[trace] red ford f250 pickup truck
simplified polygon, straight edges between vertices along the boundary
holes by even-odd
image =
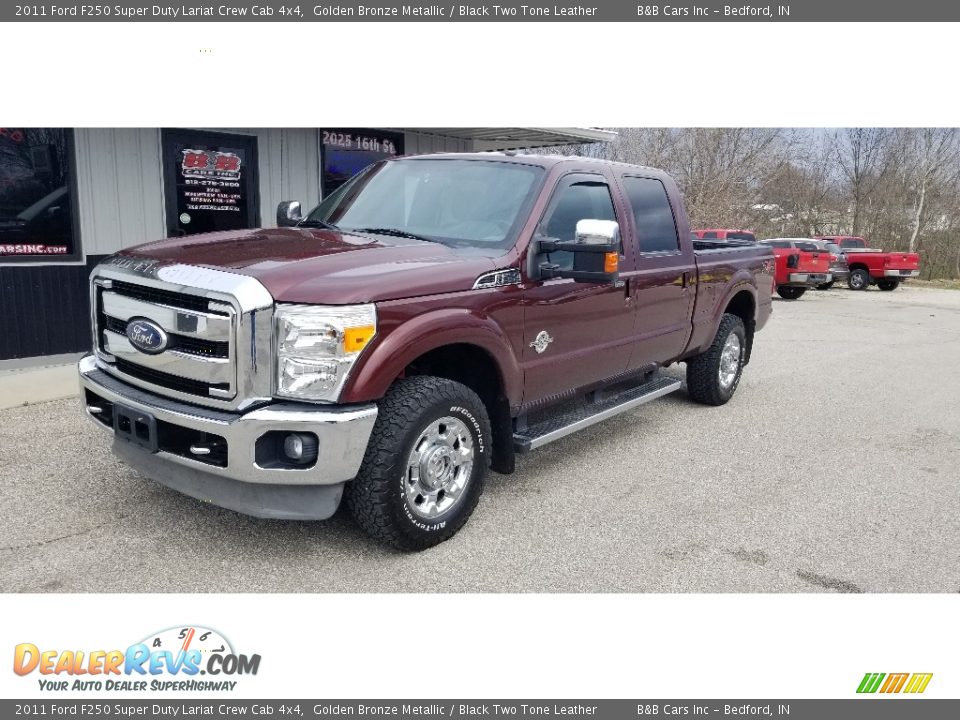
[[[853,290],[865,290],[872,284],[876,284],[881,291],[894,291],[902,281],[920,276],[918,253],[894,252],[886,252],[882,250],[868,248],[865,238],[857,236],[823,236],[818,239],[838,244],[846,256],[850,272],[847,285]]]
[[[161,241],[123,251],[100,264],[90,276],[95,351],[79,363],[84,409],[95,423],[112,434],[114,453],[143,474],[194,497],[255,516],[303,520],[329,518],[344,497],[359,525],[377,540],[405,549],[423,549],[449,538],[465,523],[480,498],[487,469],[512,473],[516,453],[525,452],[680,388],[682,382],[657,370],[685,360],[688,392],[695,401],[720,406],[735,393],[758,331],[770,316],[773,255],[764,245],[692,242],[680,193],[669,175],[648,168],[577,158],[482,154],[401,158],[372,164],[301,218],[298,203],[281,203],[277,228],[222,232]]]

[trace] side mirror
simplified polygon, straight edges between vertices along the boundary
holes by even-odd
[[[276,220],[278,227],[290,227],[295,226],[302,220],[301,205],[299,201],[285,201],[278,204]]]
[[[619,225],[616,221],[584,219],[577,222],[575,242],[564,242],[551,239],[534,239],[531,254],[533,261],[530,276],[535,279],[545,279],[557,277],[573,279],[578,282],[605,284],[617,284],[619,275],[620,239]],[[560,268],[557,264],[548,262],[541,256],[553,252],[574,252],[573,270]]]

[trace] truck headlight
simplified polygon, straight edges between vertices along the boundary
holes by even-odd
[[[276,312],[277,394],[286,398],[315,401],[336,401],[351,369],[363,350],[376,334],[376,313],[374,305],[338,306],[279,305]]]

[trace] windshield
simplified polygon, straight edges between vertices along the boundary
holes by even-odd
[[[843,250],[839,246],[834,243],[829,242],[825,244],[826,249],[832,253],[840,255],[843,254]]]
[[[365,232],[422,239],[455,247],[506,249],[513,245],[520,227],[532,202],[543,171],[540,167],[515,163],[477,160],[412,159],[377,163],[364,170],[322,202],[302,223],[334,225],[341,230]]]

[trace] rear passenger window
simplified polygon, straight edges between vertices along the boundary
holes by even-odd
[[[659,180],[646,178],[625,177],[624,186],[634,217],[640,252],[644,253],[661,252],[675,252],[679,250],[678,236],[673,214],[664,186]]]
[[[713,231],[708,231],[710,232],[704,232],[702,237],[704,238],[702,239],[715,239],[719,238],[717,232]]]

